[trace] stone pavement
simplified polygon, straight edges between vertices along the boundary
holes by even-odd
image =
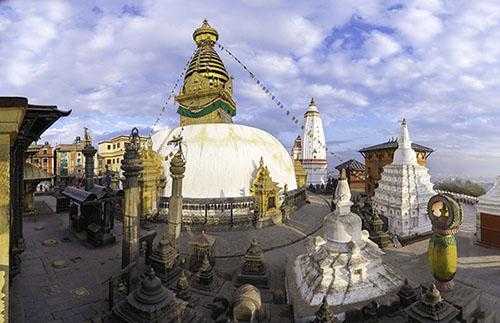
[[[11,322],[87,322],[96,321],[108,308],[107,298],[108,288],[106,280],[121,269],[121,222],[115,222],[115,234],[118,240],[114,245],[96,249],[89,247],[68,231],[68,213],[54,214],[55,200],[49,196],[36,197],[36,206],[40,211],[38,218],[24,218],[24,235],[26,242],[26,249],[21,256],[22,260],[21,273],[13,279],[11,291],[11,301],[12,307]],[[303,251],[307,236],[317,234],[329,209],[322,200],[313,200],[312,204],[305,206],[293,215],[289,223],[244,231],[222,231],[207,232],[216,237],[217,272],[223,277],[229,278],[239,266],[241,262],[240,255],[244,254],[252,239],[256,238],[267,251],[265,255],[273,279],[270,290],[284,289],[284,264]],[[188,253],[189,232],[183,231],[181,237],[182,253]],[[269,293],[264,293],[263,297],[269,297]]]
[[[91,318],[96,317],[106,308],[107,285],[103,284],[111,275],[119,270],[121,261],[121,250],[119,244],[99,249],[89,249],[68,232],[68,218],[66,213],[55,215],[48,206],[53,204],[53,198],[45,196],[36,199],[36,208],[41,211],[37,218],[24,218],[24,235],[26,247],[22,255],[21,273],[13,279],[11,287],[11,322],[88,322]]]
[[[98,249],[88,248],[67,230],[67,214],[54,214],[50,207],[54,208],[54,199],[49,196],[36,197],[36,206],[40,211],[38,218],[24,218],[24,235],[26,242],[26,249],[22,256],[21,273],[13,280],[11,290],[11,322],[89,322],[97,320],[108,309],[106,280],[119,271],[121,262],[121,222],[115,223],[116,244]],[[304,253],[309,237],[322,234],[322,225],[324,217],[329,212],[329,208],[321,197],[311,196],[311,203],[296,212],[286,224],[242,231],[221,231],[207,232],[216,237],[216,270],[220,277],[230,278],[241,263],[240,255],[244,254],[252,239],[256,238],[266,251],[265,257],[271,272],[271,285],[268,292],[263,292],[264,301],[270,301],[270,291],[284,289],[284,273],[287,263],[293,262],[297,255]],[[463,284],[474,286],[485,292],[481,301],[490,308],[500,308],[500,279],[500,254],[498,250],[484,248],[473,243],[475,220],[474,207],[468,207],[462,228],[458,235],[459,265],[456,281]],[[429,284],[432,280],[426,257],[427,239],[398,249],[389,249],[384,257],[385,261],[415,284]],[[187,254],[190,232],[182,231],[181,240],[182,252]],[[274,322],[286,322],[283,317],[276,317]]]
[[[487,248],[476,244],[474,235],[475,231],[475,206],[467,205],[463,205],[464,211],[464,221],[457,235],[457,242],[459,255],[457,273],[455,277],[455,281],[466,286],[472,286],[483,292],[481,299],[482,305],[486,308],[500,312],[500,268],[500,250]],[[432,282],[433,278],[428,265],[427,256],[428,239],[405,246],[397,249],[390,248],[383,257],[384,261],[391,265],[414,284],[428,284]],[[500,320],[499,315],[496,319]]]

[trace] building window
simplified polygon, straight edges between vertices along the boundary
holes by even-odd
[[[111,164],[111,159],[107,159],[107,161],[106,161],[108,165]]]
[[[116,145],[114,143],[113,145],[113,149],[116,149]]]
[[[44,158],[43,161],[44,164],[48,163],[47,162],[47,158]]]
[[[116,146],[118,148],[120,148],[120,143],[117,143]]]
[[[112,163],[115,164],[115,159],[113,157]]]
[[[111,150],[111,145],[107,145],[107,149],[110,150]]]

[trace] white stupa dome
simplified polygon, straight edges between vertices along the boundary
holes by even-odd
[[[292,190],[297,188],[293,162],[287,151],[279,141],[267,132],[253,127],[228,123],[195,124],[177,128],[159,131],[152,136],[153,149],[163,156],[168,158],[174,147],[167,143],[177,136],[182,135],[182,147],[186,160],[186,169],[183,181],[183,197],[190,198],[211,198],[251,196],[250,188],[261,158],[269,170],[271,178],[282,190],[287,184],[287,190]],[[171,181],[167,180],[164,195],[169,197],[171,193]],[[170,179],[169,163],[164,161],[165,175]]]

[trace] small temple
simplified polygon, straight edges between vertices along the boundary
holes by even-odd
[[[294,142],[291,153],[294,160],[299,161],[304,169],[307,176],[306,181],[307,185],[326,185],[327,181],[327,169],[328,165],[326,157],[326,144],[322,120],[316,104],[312,97],[308,107],[308,108],[304,115],[304,130],[303,137],[298,136]],[[300,166],[298,165],[295,167],[300,170]]]
[[[416,154],[412,147],[406,120],[402,120],[400,128],[400,134],[398,138],[398,147],[395,152],[392,164],[384,166],[383,171],[374,195],[372,199],[374,210],[378,211],[380,215],[386,218],[388,222],[388,231],[394,235],[404,238],[429,233],[431,230],[431,223],[427,215],[426,210],[427,203],[431,197],[435,194],[427,168],[418,164]]]

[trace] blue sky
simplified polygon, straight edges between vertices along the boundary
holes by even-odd
[[[2,72],[0,95],[27,96],[32,103],[57,105],[63,109],[73,109],[72,115],[56,123],[41,139],[55,143],[71,141],[87,125],[97,138],[130,131],[132,125],[145,129],[151,127],[183,66],[195,47],[191,35],[205,17],[219,31],[220,41],[245,63],[300,120],[310,98],[314,97],[323,117],[329,149],[341,157],[331,157],[331,167],[352,156],[362,161],[357,149],[382,142],[398,134],[398,120],[407,117],[413,140],[437,150],[430,158],[430,169],[434,177],[453,175],[491,178],[500,172],[500,90],[500,3],[496,1],[435,0],[417,1],[313,1],[246,0],[233,1],[0,1],[0,68]],[[299,131],[292,121],[271,101],[230,57],[218,51],[233,77],[238,110],[235,121],[265,129],[289,146]],[[171,101],[159,127],[174,127],[179,121]]]

